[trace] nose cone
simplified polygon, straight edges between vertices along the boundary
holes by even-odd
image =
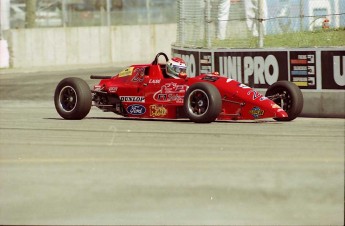
[[[282,109],[278,109],[276,112],[276,117],[274,118],[284,118],[288,117],[288,114]]]

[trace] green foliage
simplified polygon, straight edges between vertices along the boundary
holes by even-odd
[[[264,38],[264,48],[279,47],[295,47],[299,48],[304,47],[324,47],[345,46],[345,28],[335,29],[310,31],[292,33],[288,33],[273,35],[266,35]],[[258,48],[258,37],[251,37],[249,38],[234,38],[223,40],[218,40],[216,39],[212,41],[212,48]]]
[[[272,35],[266,36],[264,42],[266,47],[326,47],[341,46],[345,46],[345,29],[320,30],[310,32],[288,33],[277,35]]]

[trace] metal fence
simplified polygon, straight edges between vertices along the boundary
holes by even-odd
[[[89,8],[84,8],[74,4],[67,4],[66,9],[66,19],[65,17],[66,26],[103,26],[126,25],[158,24],[169,23],[176,23],[176,2],[168,0],[108,0],[103,2],[103,4],[94,4],[89,4]]]
[[[65,27],[88,26],[108,26],[177,23],[178,31],[175,45],[187,47],[244,48],[271,47],[304,47],[327,46],[345,46],[345,0],[176,0],[47,0],[1,0],[0,37],[3,30],[27,27],[26,16],[26,4],[30,1],[36,1],[36,12],[35,27]]]
[[[345,46],[345,0],[178,0],[177,11],[178,28],[176,46],[190,47],[243,48],[280,47],[304,47],[327,46]]]
[[[132,25],[153,24],[176,23],[176,10],[177,2],[169,0],[1,0],[1,5],[0,9],[1,13],[1,30],[25,28],[27,27],[26,17],[27,9],[26,7],[29,1],[34,1],[36,6],[36,12],[35,27],[58,27],[97,26]]]

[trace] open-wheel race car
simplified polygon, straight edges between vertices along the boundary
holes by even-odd
[[[79,78],[73,77],[63,79],[56,87],[54,98],[56,110],[62,118],[74,120],[86,117],[93,105],[101,110],[132,118],[151,118],[168,119],[189,118],[192,122],[207,123],[217,120],[252,120],[266,118],[273,118],[279,121],[290,121],[296,118],[301,113],[303,106],[303,94],[295,84],[288,81],[279,81],[269,86],[264,95],[246,85],[227,77],[221,76],[217,73],[204,74],[194,77],[186,77],[184,72],[186,67],[182,59],[172,58],[170,61],[165,53],[158,53],[151,64],[132,65],[113,76],[103,76],[91,75],[90,79],[100,79],[100,82],[91,89],[85,81]],[[158,62],[160,56],[164,56],[166,63]],[[175,69],[176,76],[169,74],[170,69]]]

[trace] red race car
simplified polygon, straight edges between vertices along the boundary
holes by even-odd
[[[186,76],[185,71],[186,67],[182,59],[176,58],[169,60],[166,54],[158,52],[152,64],[132,65],[114,76],[99,76],[91,75],[91,79],[101,79],[100,83],[94,86],[92,90],[84,80],[72,77],[63,79],[56,87],[54,99],[56,109],[60,116],[66,119],[82,119],[89,113],[91,106],[95,106],[104,111],[111,112],[130,118],[151,118],[168,119],[189,118],[192,122],[207,123],[217,120],[252,120],[266,118],[273,118],[279,121],[291,121],[299,115],[303,107],[303,98],[302,93],[296,85],[288,81],[279,81],[273,84],[268,88],[265,96],[253,89],[232,79],[221,76],[217,73],[205,74],[190,78]],[[163,55],[167,63],[163,64],[157,60]]]

